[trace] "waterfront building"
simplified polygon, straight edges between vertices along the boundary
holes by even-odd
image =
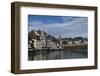
[[[35,49],[41,49],[46,48],[53,49],[57,49],[57,43],[53,41],[52,42],[52,38],[51,41],[49,37],[48,39],[44,31],[39,30],[38,32],[36,31],[34,31],[34,32],[36,36],[37,37],[35,37],[31,40],[29,42],[29,48],[31,43],[32,44],[33,44]],[[60,38],[60,40],[60,46],[62,43]],[[32,40],[33,42],[34,43],[31,42]]]
[[[28,47],[29,49],[34,48],[34,41],[33,40],[29,40],[28,43]]]
[[[32,41],[30,40],[29,39],[28,46],[29,49],[32,48]]]
[[[57,49],[57,47],[56,43],[52,42],[54,41],[48,40],[47,41],[47,48],[53,49]]]
[[[66,44],[71,45],[74,43],[71,41],[70,41]]]
[[[37,49],[42,49],[41,42],[40,40],[34,39],[33,38],[34,42],[34,48]]]
[[[43,31],[41,31],[40,38],[42,48],[45,48],[47,43],[46,42],[46,37]]]
[[[80,44],[80,42],[78,41],[74,41],[74,44]]]

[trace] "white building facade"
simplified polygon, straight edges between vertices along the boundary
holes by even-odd
[[[37,49],[49,48],[52,49],[57,49],[57,43],[56,43],[51,40],[47,39],[47,38],[44,31],[41,31],[40,35],[40,39],[39,40],[35,39],[31,39],[34,41],[34,48]]]

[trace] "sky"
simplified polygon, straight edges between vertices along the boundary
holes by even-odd
[[[78,36],[83,37],[88,37],[88,18],[86,17],[82,17],[68,16],[52,16],[48,15],[50,16],[44,15],[28,15],[28,32],[32,31],[33,30],[39,30],[39,29],[48,33],[51,35],[52,35],[57,38],[59,37],[59,35],[63,38],[68,38],[72,37],[70,38],[76,37],[80,37]]]

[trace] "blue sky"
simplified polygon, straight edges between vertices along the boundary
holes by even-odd
[[[50,34],[58,38],[60,34],[63,38],[68,37],[75,37],[79,36],[84,37],[88,37],[88,18],[86,17],[82,17],[68,16],[52,16],[38,15],[28,15],[28,28],[29,32],[32,30],[39,30],[39,29],[43,31],[45,31]]]

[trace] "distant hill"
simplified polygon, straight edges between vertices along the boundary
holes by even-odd
[[[79,37],[76,37],[72,38],[62,38],[62,40],[74,41],[83,40],[87,40],[85,41],[89,40],[87,38]]]
[[[28,35],[28,40],[35,39],[36,39],[40,40],[40,36],[42,31],[40,30],[36,31],[38,30],[33,30],[29,32]],[[47,33],[43,31],[45,36],[46,36],[46,38],[55,42],[58,42],[58,39]]]

